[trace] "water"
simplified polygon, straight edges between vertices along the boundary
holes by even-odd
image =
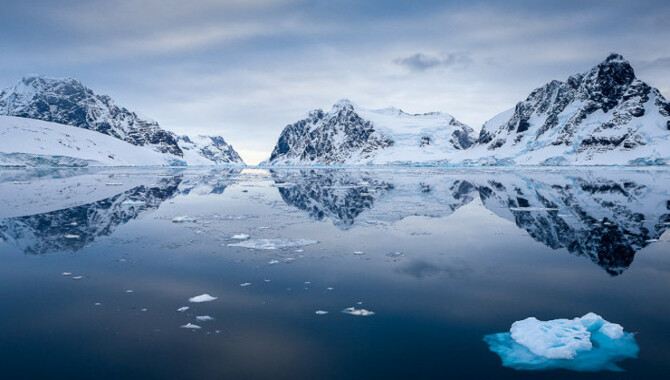
[[[492,170],[420,169],[210,170],[144,169],[0,170],[0,319],[2,323],[0,364],[5,378],[393,378],[660,378],[670,371],[670,294],[670,172],[662,170]],[[505,367],[484,341],[485,335],[508,331],[512,322],[533,316],[543,320],[581,316],[592,311],[634,333],[640,355],[617,363],[625,372],[521,371]],[[205,293],[218,298],[210,302],[191,303],[188,298]],[[343,313],[348,308],[373,312],[367,316]],[[211,316],[214,320],[198,321],[197,316]],[[201,329],[180,328],[190,322]]]

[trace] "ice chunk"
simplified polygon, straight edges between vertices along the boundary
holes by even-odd
[[[241,283],[240,286],[242,287],[246,287],[251,285],[251,283],[247,282],[245,283]]]
[[[232,239],[239,240],[245,240],[250,238],[251,237],[247,234],[242,234],[236,234],[231,237]]]
[[[178,307],[177,312],[184,312],[190,309],[189,308],[188,306],[184,306],[179,308]]]
[[[196,320],[200,322],[210,321],[214,319],[214,318],[208,315],[205,315],[201,316],[196,316]]]
[[[219,297],[214,297],[208,294],[204,294],[200,295],[189,298],[189,302],[195,303],[210,302],[217,299]]]
[[[404,257],[405,255],[404,253],[400,252],[391,252],[386,255],[387,256],[393,258],[397,258]]]
[[[72,280],[79,280],[83,278],[83,276],[75,276],[70,278],[74,279]]]
[[[324,315],[330,313],[327,311],[322,310],[319,310],[315,311],[315,314],[318,315]]]
[[[356,255],[363,255],[366,253],[362,251],[354,251],[353,254]]]
[[[273,265],[277,264],[280,262],[277,260],[273,260],[275,259],[271,260],[268,263],[268,264]]]
[[[318,243],[318,241],[305,239],[253,239],[240,242],[236,243],[228,244],[228,246],[236,247],[240,247],[253,249],[268,250],[272,250],[304,246]]]
[[[70,272],[64,272],[63,271],[62,276],[70,276],[73,274]]]
[[[80,236],[78,235],[72,234],[68,234],[64,236],[67,239],[80,239]]]
[[[185,324],[187,325],[182,325],[181,328],[192,329],[201,329],[201,327],[197,325],[189,323]]]
[[[620,371],[616,363],[627,358],[636,358],[639,348],[632,334],[624,332],[623,327],[605,320],[594,312],[571,320],[561,319],[542,321],[532,317],[513,323],[510,332],[487,335],[484,339],[489,345],[490,350],[496,353],[501,357],[504,366],[522,370],[568,369],[578,371],[599,371],[603,370]]]
[[[343,313],[352,315],[357,316],[370,316],[376,314],[372,311],[371,311],[364,309],[355,309],[355,307],[350,307],[343,310],[342,311]]]
[[[176,216],[178,217],[174,217],[172,220],[173,223],[189,223],[197,221],[195,220],[197,219],[186,216]]]

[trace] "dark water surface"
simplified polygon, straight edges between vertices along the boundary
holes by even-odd
[[[422,169],[169,170],[142,169],[0,170],[0,366],[4,378],[564,378],[665,378],[670,371],[670,228],[670,170],[529,170]],[[512,322],[533,316],[543,320],[581,316],[592,311],[634,333],[640,349],[638,357],[617,363],[624,372],[521,371],[505,367],[483,340],[486,334],[508,331]],[[247,248],[228,244],[288,244],[296,246],[276,249]],[[191,303],[188,298],[205,293],[219,298],[211,302]],[[375,312],[368,317],[341,313],[349,307]],[[189,323],[202,327],[196,330],[179,327]],[[196,321],[203,314],[215,318],[210,321]],[[248,239],[233,239],[238,234],[249,235]]]

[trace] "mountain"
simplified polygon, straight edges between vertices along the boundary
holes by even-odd
[[[636,78],[633,68],[621,55],[611,54],[602,62],[584,73],[573,75],[563,82],[555,80],[535,90],[514,108],[499,114],[484,124],[476,144],[464,156],[464,163],[484,164],[533,165],[611,165],[670,164],[670,105],[657,89]]]
[[[110,136],[93,131],[72,126],[25,118],[6,116],[0,116],[0,166],[67,166],[71,167],[94,166],[136,166],[143,165],[150,166],[185,165],[184,158],[166,153],[161,153],[146,147],[136,146]]]
[[[299,165],[364,164],[378,164],[432,162],[438,162],[451,152],[468,148],[475,140],[472,129],[466,125],[459,122],[450,115],[441,113],[409,114],[394,108],[378,110],[367,110],[356,106],[348,100],[341,100],[335,104],[329,112],[318,109],[310,112],[306,118],[286,127],[281,134],[268,162],[271,165],[295,164]]]
[[[140,118],[137,114],[116,105],[109,96],[96,94],[77,80],[72,78],[58,79],[35,76],[25,76],[16,86],[0,91],[0,115],[14,116],[64,124],[91,130],[105,134],[138,146],[149,146],[156,151],[179,156],[183,156],[175,135],[161,128],[157,122]]]
[[[237,152],[220,136],[208,136],[200,135],[193,137],[184,135],[178,137],[178,144],[183,153],[184,160],[190,165],[232,164],[244,165],[244,162]]]
[[[62,129],[67,133],[69,153],[77,153],[55,159],[53,152],[62,150],[62,140],[53,138],[38,140],[30,139],[0,150],[1,159],[0,163],[27,166],[54,165],[63,166],[106,165],[187,165],[244,164],[236,151],[219,136],[199,136],[192,138],[177,135],[161,128],[157,122],[142,118],[135,113],[116,105],[109,96],[96,94],[75,78],[58,79],[35,76],[26,76],[16,85],[0,92],[0,115],[45,121],[72,127]],[[135,146],[143,147],[148,151],[162,153],[164,157],[158,159],[149,152],[140,154],[140,150],[133,150],[141,156],[152,156],[145,160],[119,160],[116,156],[125,156],[128,150],[117,143],[101,144],[92,149],[88,139],[75,141],[78,136],[95,136],[71,131],[73,126],[106,135]],[[60,133],[55,124],[47,128],[47,124],[31,123],[33,129],[40,127],[51,129],[46,134]],[[16,120],[2,118],[2,124],[18,124]],[[109,152],[109,154],[91,156],[92,150]],[[96,136],[91,141],[109,141]],[[17,150],[19,145],[25,150]]]

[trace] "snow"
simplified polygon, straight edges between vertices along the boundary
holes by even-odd
[[[189,298],[189,302],[195,303],[210,302],[215,300],[219,297],[214,297],[208,294],[204,294],[200,295]]]
[[[365,317],[370,316],[376,314],[372,311],[371,311],[364,309],[357,309],[354,307],[350,307],[343,310],[342,311],[343,313],[356,316],[363,316]]]
[[[489,334],[484,338],[492,351],[497,353],[503,359],[503,365],[518,369],[545,369],[562,368],[582,371],[621,370],[615,363],[626,358],[635,358],[639,349],[632,333],[625,333],[622,326],[607,321],[595,313],[589,313],[581,317],[570,319],[559,319],[544,321],[531,317],[515,322],[508,333]]]
[[[77,127],[31,119],[7,116],[0,116],[0,166],[167,166],[178,163],[181,159],[177,156],[160,153],[147,146],[143,147],[134,145],[110,136],[97,132]]]
[[[264,250],[273,250],[297,247],[310,245],[318,243],[318,241],[305,239],[254,239],[236,243],[227,244],[228,246]]]

